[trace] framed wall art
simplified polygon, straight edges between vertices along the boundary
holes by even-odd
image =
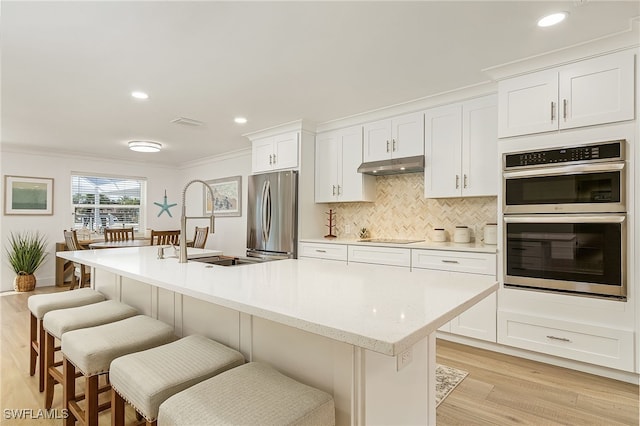
[[[204,215],[210,215],[213,208],[213,212],[216,217],[229,217],[242,215],[242,205],[241,207],[242,192],[241,188],[242,184],[242,175],[205,181],[211,187],[214,197],[212,201],[208,190],[204,188]]]
[[[53,187],[54,179],[50,178],[15,176],[5,175],[4,210],[4,215],[53,215]]]

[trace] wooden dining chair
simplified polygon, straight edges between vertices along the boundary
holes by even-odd
[[[90,275],[89,268],[83,264],[77,263],[71,263],[74,270],[72,276],[71,290],[78,286],[79,288],[90,286]],[[69,230],[71,231],[63,230],[66,247],[69,251],[85,250],[78,242],[76,230]],[[65,273],[67,269],[65,265]]]
[[[124,241],[134,240],[134,230],[131,226],[131,228],[104,228],[104,236],[105,242]]]
[[[159,231],[151,230],[151,245],[169,245],[167,244],[179,245],[180,230]]]
[[[204,249],[207,239],[209,232],[209,228],[208,226],[206,227],[195,227],[194,239],[191,247]]]

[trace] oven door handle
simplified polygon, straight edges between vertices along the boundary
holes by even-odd
[[[580,214],[578,215],[570,214],[548,215],[540,214],[535,215],[529,215],[525,216],[521,215],[504,215],[504,223],[625,223],[626,219],[626,214]]]
[[[587,164],[570,165],[539,167],[534,169],[511,171],[504,171],[503,175],[505,179],[531,177],[540,177],[573,174],[620,171],[625,169],[625,162],[613,162],[609,163]]]

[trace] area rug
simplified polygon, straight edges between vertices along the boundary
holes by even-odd
[[[436,407],[459,385],[468,374],[468,372],[458,369],[438,364],[436,368]]]

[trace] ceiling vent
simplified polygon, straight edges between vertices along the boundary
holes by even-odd
[[[204,123],[200,121],[193,119],[183,117],[179,117],[179,118],[172,120],[171,123],[184,125],[191,126],[202,126]]]

